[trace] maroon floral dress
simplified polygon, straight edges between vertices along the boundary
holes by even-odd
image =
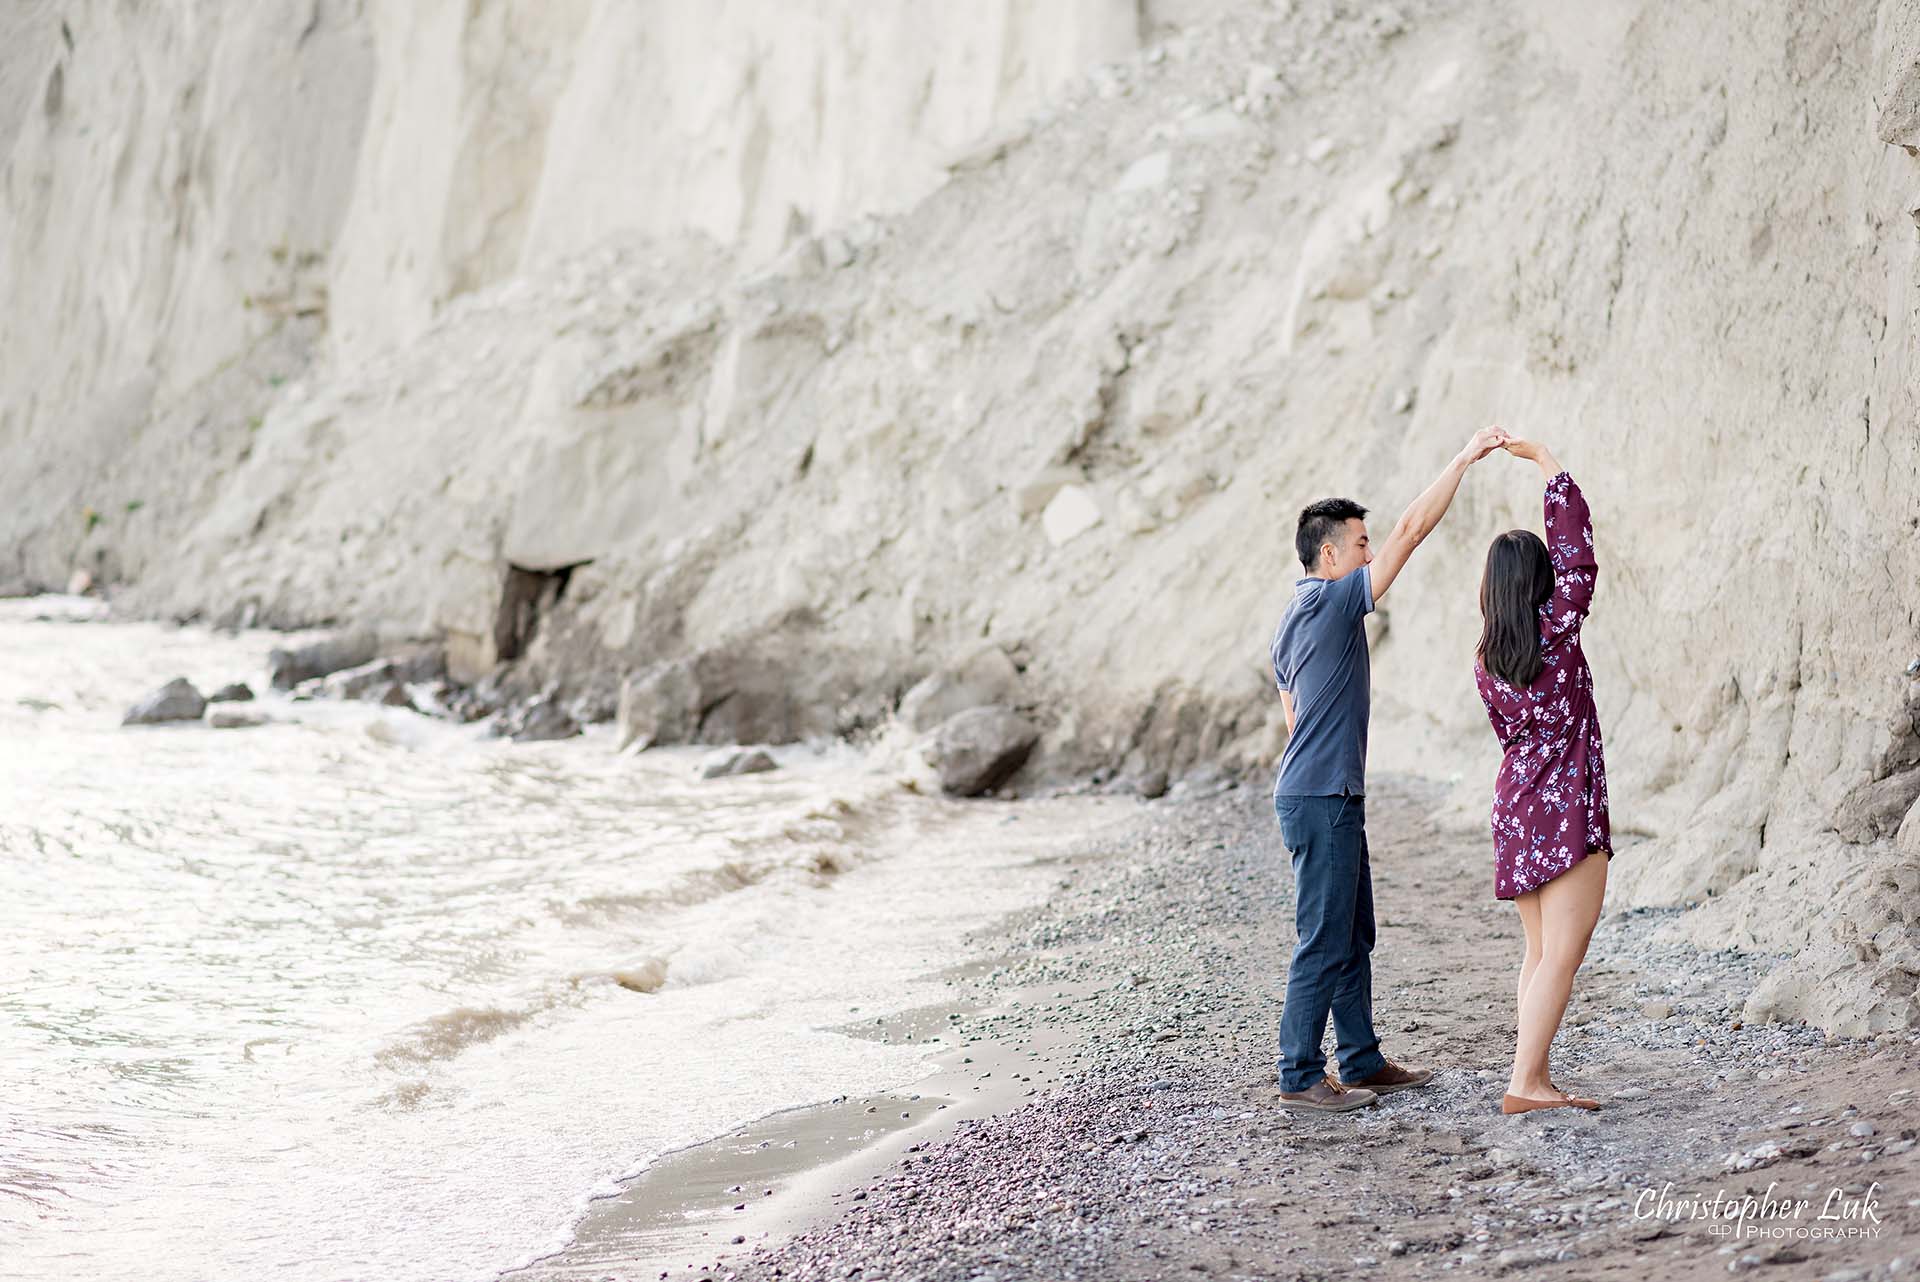
[[[1597,575],[1588,505],[1570,474],[1562,470],[1547,483],[1544,494],[1546,541],[1556,582],[1551,598],[1539,608],[1542,670],[1531,686],[1517,687],[1475,665],[1476,684],[1504,754],[1496,779],[1492,813],[1496,899],[1513,899],[1565,872],[1594,849],[1612,855],[1603,753],[1590,670],[1580,645],[1580,629],[1589,609]]]

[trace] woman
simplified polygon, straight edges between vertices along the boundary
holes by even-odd
[[[1548,1055],[1602,906],[1611,846],[1604,765],[1590,670],[1580,646],[1580,629],[1591,602],[1596,573],[1588,507],[1577,485],[1542,444],[1513,438],[1502,447],[1539,465],[1546,479],[1544,499],[1546,542],[1525,529],[1499,534],[1490,546],[1479,595],[1484,628],[1476,653],[1476,683],[1504,752],[1492,808],[1496,897],[1516,903],[1527,941],[1518,984],[1518,1041],[1502,1113],[1557,1107],[1599,1108],[1598,1100],[1567,1095],[1549,1080]]]

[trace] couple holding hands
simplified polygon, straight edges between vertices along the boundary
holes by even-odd
[[[1543,475],[1545,540],[1525,529],[1501,533],[1490,544],[1478,594],[1483,625],[1473,667],[1477,686],[1503,753],[1491,801],[1495,896],[1516,904],[1526,940],[1518,981],[1518,1036],[1502,1112],[1560,1107],[1599,1108],[1599,1101],[1562,1092],[1549,1078],[1548,1055],[1602,906],[1611,844],[1601,737],[1580,632],[1592,598],[1597,573],[1588,507],[1578,486],[1545,446],[1492,427],[1481,430],[1404,512],[1377,551],[1368,538],[1365,507],[1337,497],[1313,503],[1300,513],[1295,545],[1305,570],[1269,650],[1290,733],[1275,782],[1274,804],[1296,879],[1297,946],[1292,957],[1280,1030],[1280,1104],[1298,1111],[1341,1112],[1373,1104],[1378,1094],[1419,1087],[1433,1071],[1401,1067],[1383,1057],[1372,1022],[1370,953],[1376,936],[1363,808],[1370,674],[1364,618],[1386,594],[1415,550],[1444,516],[1468,467],[1498,450],[1535,463]],[[1339,1077],[1328,1074],[1321,1045],[1329,1015],[1336,1033]]]

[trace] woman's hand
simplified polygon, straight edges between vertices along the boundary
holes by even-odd
[[[1549,481],[1564,469],[1546,446],[1536,441],[1510,437],[1501,446],[1515,456],[1535,462]]]

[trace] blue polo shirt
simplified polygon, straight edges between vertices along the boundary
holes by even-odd
[[[1305,576],[1296,582],[1294,599],[1269,647],[1278,689],[1292,692],[1296,722],[1276,776],[1274,796],[1363,794],[1370,700],[1370,663],[1363,618],[1374,609],[1369,567],[1363,566],[1336,580]]]

